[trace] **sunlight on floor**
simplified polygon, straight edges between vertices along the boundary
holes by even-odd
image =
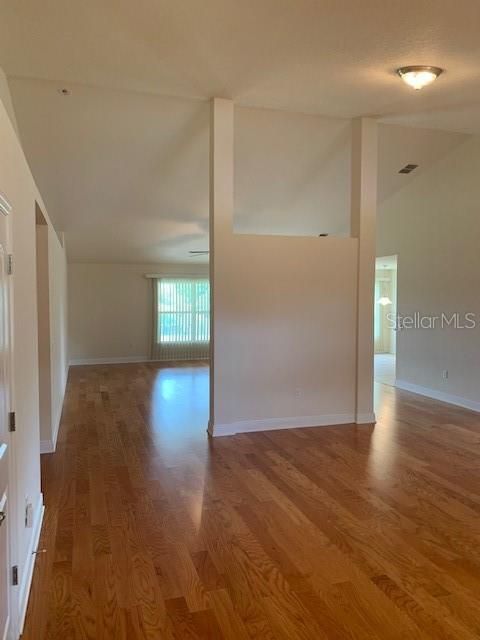
[[[386,354],[375,354],[374,361],[374,378],[376,382],[393,386],[395,385],[396,375],[396,356],[393,354]]]

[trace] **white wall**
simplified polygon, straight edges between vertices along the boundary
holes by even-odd
[[[359,329],[361,312],[359,301],[364,292],[360,285],[367,266],[372,268],[372,291],[365,316],[373,317],[374,232],[377,183],[366,175],[366,164],[371,174],[375,168],[376,142],[374,124],[361,122],[361,135],[352,138],[352,172],[360,176],[352,191],[352,218],[358,237],[306,237],[238,234],[234,232],[234,128],[233,105],[230,100],[214,99],[211,106],[210,203],[210,275],[212,284],[211,371],[209,432],[214,436],[249,431],[372,421],[372,398],[364,379],[369,375],[359,363],[366,353],[365,340],[370,332],[372,345],[368,367],[373,369],[373,320],[364,331]]]
[[[317,236],[321,233],[346,236],[350,234],[351,121],[268,109],[248,108],[236,106],[234,110],[234,229],[239,233],[294,236]]]
[[[476,314],[477,328],[470,330],[440,329],[409,329],[397,333],[397,383],[405,387],[442,397],[480,410],[480,218],[480,136],[474,136],[383,204],[379,212],[377,250],[377,256],[398,254],[397,293],[399,314],[410,315],[417,311],[424,315],[435,315],[472,312]],[[448,379],[441,377],[444,370],[448,370]]]
[[[357,239],[350,238],[304,238],[265,236],[231,235],[229,247],[229,260],[222,263],[222,277],[216,279],[216,297],[215,368],[219,374],[215,380],[215,424],[218,433],[241,430],[247,422],[250,428],[264,428],[272,424],[293,426],[355,422],[355,365]]]
[[[69,263],[68,268],[69,310],[69,356],[72,364],[103,362],[146,360],[150,358],[151,348],[153,312],[152,281],[143,277],[147,273],[159,273],[167,275],[200,274],[208,275],[208,265],[190,264],[137,264]]]
[[[12,233],[12,243],[15,267],[12,278],[13,320],[13,407],[16,411],[17,431],[12,437],[11,447],[14,471],[13,484],[10,488],[15,490],[15,507],[11,515],[11,533],[14,542],[11,563],[19,566],[19,585],[14,594],[18,600],[21,616],[26,602],[34,557],[32,553],[40,526],[43,503],[40,482],[39,398],[36,281],[36,244],[35,201],[38,201],[49,224],[45,208],[35,184],[16,134],[4,105],[5,92],[0,107],[0,188],[14,208],[11,215]],[[25,503],[27,499],[32,502],[34,510],[34,528],[25,528]],[[60,350],[53,365],[65,373],[66,365],[64,353]],[[53,277],[56,283],[65,277],[61,260],[57,260],[56,267],[57,271]],[[56,238],[52,240],[59,258],[64,253]],[[7,86],[3,75],[1,84],[4,93]],[[61,389],[57,390],[57,405],[60,401]],[[65,334],[65,326],[57,330]]]

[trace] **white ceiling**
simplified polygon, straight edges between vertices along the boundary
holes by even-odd
[[[0,64],[9,76],[31,77],[167,95],[204,98],[214,95],[233,98],[238,104],[349,118],[360,115],[394,115],[462,107],[480,103],[480,37],[480,3],[476,0],[421,0],[401,2],[373,0],[212,0],[135,0],[83,0],[66,4],[64,0],[2,2],[0,26]],[[431,64],[446,68],[446,73],[428,90],[414,94],[394,74],[395,68],[407,64]],[[480,114],[465,114],[470,122],[459,122],[454,128],[472,126],[479,132]]]
[[[208,249],[208,143],[209,111],[208,102],[70,85],[73,94],[64,98],[58,92],[56,83],[11,78],[10,83],[22,140],[37,183],[57,227],[66,232],[69,260],[74,261],[138,262],[202,260],[207,258],[189,258],[189,250]],[[350,185],[350,121],[261,109],[235,108],[235,228],[238,232],[290,234],[294,235],[345,234],[349,231]],[[379,140],[379,202],[384,200],[464,140],[464,134],[381,125]],[[398,174],[398,170],[410,162],[419,163],[419,169],[409,176]]]
[[[11,80],[10,85],[21,137],[32,170],[49,212],[58,228],[66,232],[68,258],[73,261],[128,262],[150,262],[188,259],[188,250],[205,248],[208,226],[208,106],[206,102],[159,97],[154,95],[104,90],[74,86],[70,97],[59,96],[56,83]]]
[[[242,231],[289,233],[344,233],[348,227],[349,118],[360,115],[378,116],[381,122],[424,129],[383,125],[380,134],[379,199],[386,198],[465,139],[460,133],[480,133],[480,37],[480,3],[476,0],[398,2],[322,0],[176,1],[86,0],[67,4],[58,0],[1,3],[0,17],[0,64],[8,75],[20,131],[29,162],[56,226],[66,230],[70,260],[129,261],[186,260],[189,250],[206,248],[208,207],[208,98],[214,95],[231,97],[244,108],[236,110],[236,229]],[[394,75],[395,68],[412,62],[442,66],[447,70],[434,85],[414,93]],[[411,176],[398,176],[399,168],[410,161],[421,165]],[[73,95],[63,98],[56,90],[66,85]]]

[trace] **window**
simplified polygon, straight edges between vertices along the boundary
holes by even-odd
[[[155,291],[155,318],[154,355],[155,359],[189,359],[208,358],[210,331],[210,288],[208,279],[196,278],[161,278],[154,281]]]

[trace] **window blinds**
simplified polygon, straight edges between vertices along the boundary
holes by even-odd
[[[152,357],[156,360],[186,360],[209,359],[210,319],[210,289],[208,279],[200,278],[160,278],[153,281],[154,291],[154,328]]]

